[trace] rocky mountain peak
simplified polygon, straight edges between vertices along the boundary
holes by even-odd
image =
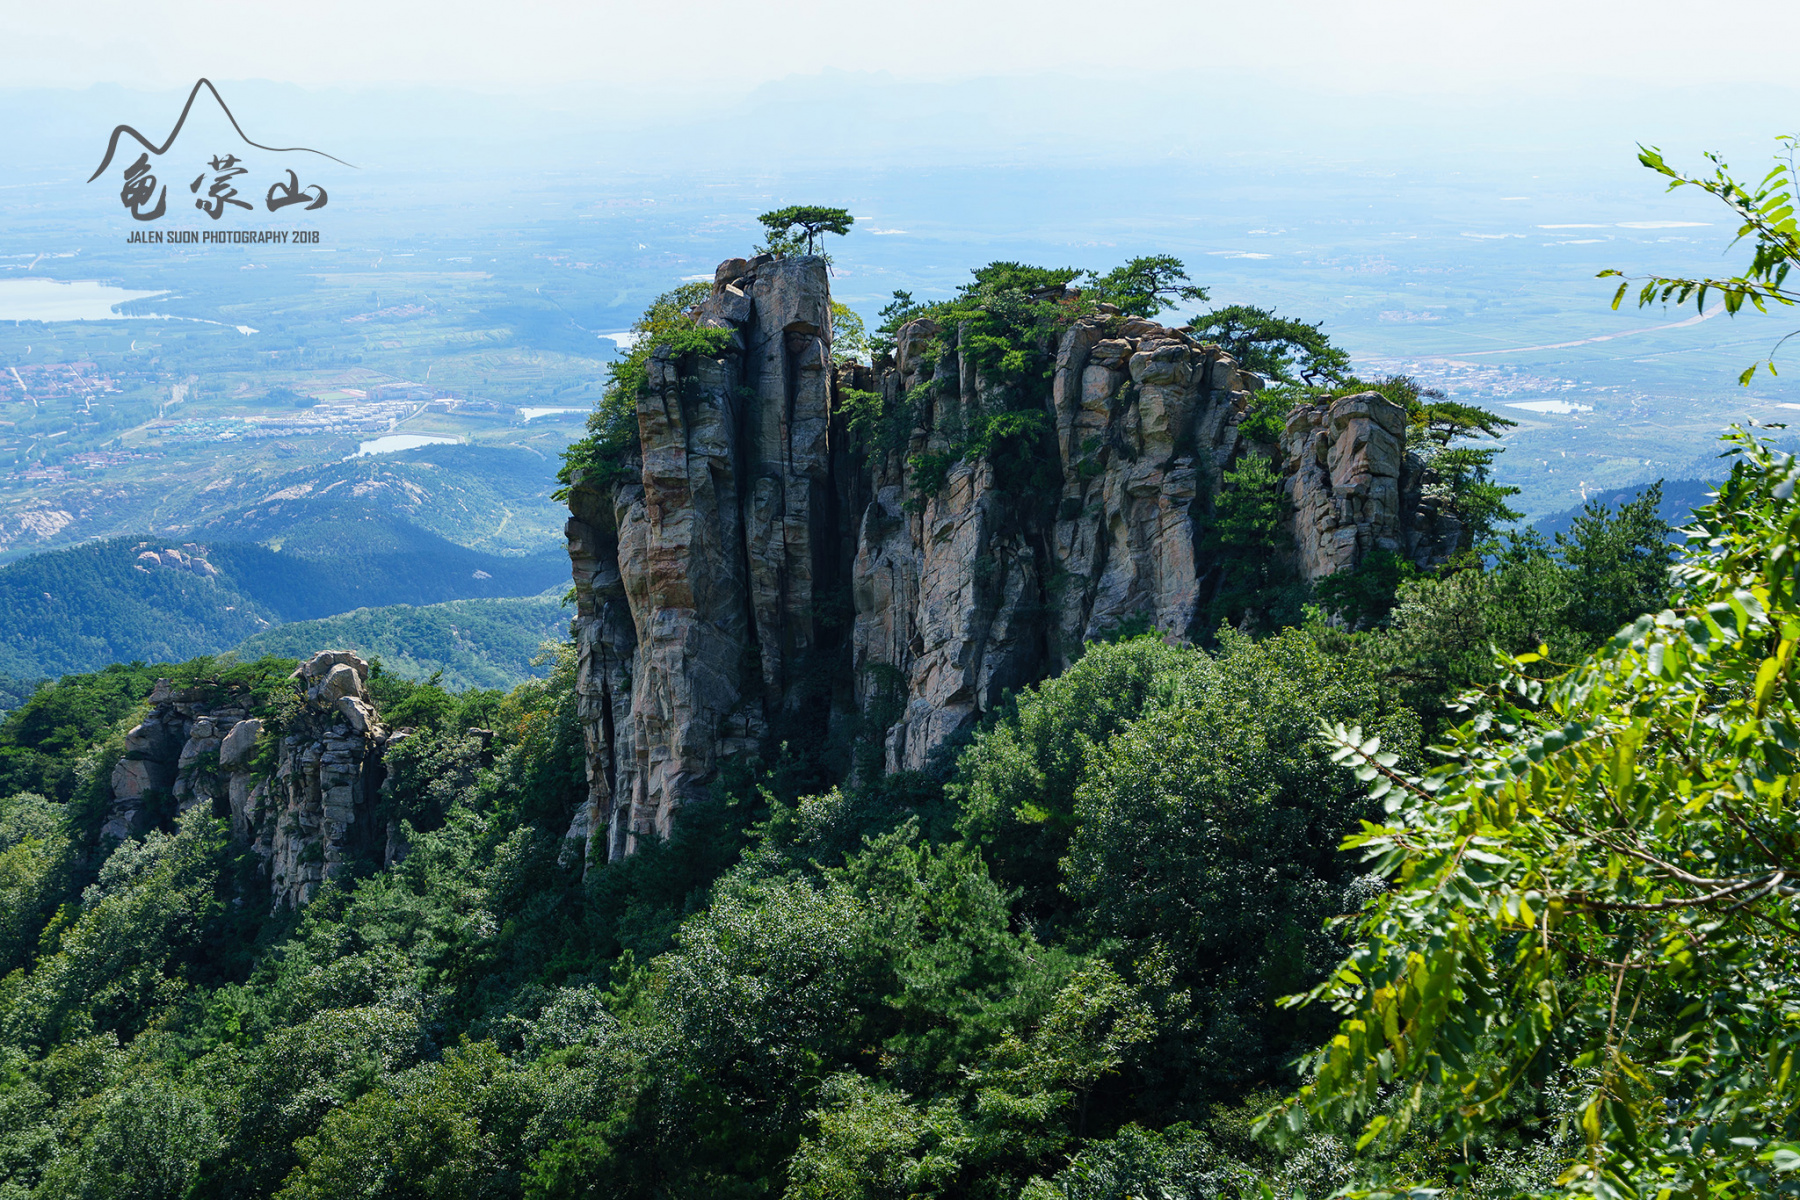
[[[1420,462],[1406,452],[1404,413],[1375,392],[1295,409],[1274,444],[1256,444],[1239,430],[1262,381],[1187,332],[1101,304],[1060,329],[1048,387],[1005,427],[1028,441],[1029,483],[981,443],[1006,390],[967,329],[920,318],[897,330],[890,355],[873,367],[832,362],[829,275],[820,257],[726,259],[694,316],[701,326],[732,331],[730,345],[716,357],[653,353],[637,408],[637,454],[603,483],[574,479],[567,530],[577,593],[578,686],[587,745],[590,793],[568,834],[601,859],[629,854],[642,838],[666,835],[675,809],[703,795],[724,764],[795,736],[814,736],[842,770],[920,770],[1012,690],[1067,666],[1087,640],[1141,625],[1177,639],[1197,638],[1220,573],[1203,548],[1205,520],[1234,462],[1260,454],[1281,474],[1294,567],[1305,581],[1350,568],[1379,548],[1431,561],[1455,551],[1459,529],[1422,499]],[[851,423],[844,394],[875,395],[901,428],[885,442]],[[879,750],[860,765],[852,748],[859,741]]]

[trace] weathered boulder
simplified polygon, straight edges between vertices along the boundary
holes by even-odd
[[[221,742],[218,753],[221,767],[229,768],[247,767],[264,723],[257,718],[248,718],[233,724]]]

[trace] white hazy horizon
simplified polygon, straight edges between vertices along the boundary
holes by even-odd
[[[825,67],[885,72],[910,81],[1068,72],[1088,76],[1190,74],[1198,87],[1219,74],[1333,91],[1435,95],[1516,95],[1571,86],[1708,87],[1749,79],[1771,46],[1792,45],[1800,31],[1800,7],[1787,0],[1742,0],[1725,11],[1672,0],[1515,0],[1506,4],[1465,0],[1214,0],[1113,9],[1069,0],[911,0],[903,5],[813,0],[659,0],[655,3],[514,0],[503,6],[469,0],[320,0],[304,5],[246,5],[215,0],[182,0],[149,8],[127,0],[65,0],[54,5],[0,2],[0,44],[7,45],[7,87],[182,87],[196,78],[257,79],[309,87],[420,85],[530,92],[570,87],[662,88],[674,95],[727,94]]]

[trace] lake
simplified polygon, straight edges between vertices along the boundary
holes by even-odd
[[[391,434],[369,441],[360,442],[356,457],[401,451],[437,444],[460,444],[460,439],[451,437],[410,434]]]
[[[0,279],[0,320],[66,321],[123,319],[124,315],[113,311],[114,306],[128,301],[166,294],[161,291],[143,291],[126,289],[90,281],[63,282],[41,277]]]
[[[1541,414],[1560,414],[1564,415],[1591,412],[1592,406],[1559,399],[1538,401],[1505,403],[1505,407],[1513,408]]]

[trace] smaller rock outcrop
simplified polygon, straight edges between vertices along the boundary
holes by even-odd
[[[358,856],[382,862],[389,838],[374,820],[382,778],[381,753],[389,737],[367,690],[368,664],[351,652],[320,652],[294,672],[303,689],[301,709],[286,722],[273,773],[253,814],[254,848],[267,857],[275,906],[299,906],[309,901],[324,881],[344,874]]]
[[[1407,417],[1404,408],[1374,391],[1342,397],[1327,403],[1297,406],[1289,412],[1276,456],[1284,478],[1283,490],[1293,507],[1294,546],[1300,575],[1309,582],[1356,567],[1371,551],[1382,550],[1405,556],[1426,567],[1443,562],[1462,545],[1462,525],[1424,495],[1425,464],[1406,448]]]
[[[112,806],[101,835],[121,839],[138,835],[162,817],[205,803],[215,816],[230,819],[233,839],[253,849],[265,862],[275,907],[294,907],[309,901],[324,881],[345,873],[356,857],[386,863],[395,841],[376,819],[382,752],[390,736],[367,689],[369,665],[351,652],[319,652],[294,672],[300,702],[276,730],[262,717],[252,716],[246,697],[220,695],[215,687],[176,690],[164,679],[150,695],[151,712],[126,736],[126,750],[111,774]]]
[[[179,548],[154,548],[151,542],[138,543],[134,566],[139,570],[147,573],[158,570],[175,570],[187,572],[205,578],[216,578],[220,572],[207,560],[207,547],[194,543],[186,543]]]
[[[222,764],[221,746],[250,716],[243,700],[219,700],[207,689],[176,692],[167,680],[159,680],[150,698],[151,712],[126,735],[125,755],[114,765],[110,780],[113,802],[101,836],[123,839],[140,833],[165,810],[184,812],[200,803],[210,803],[218,815],[225,815],[233,787],[246,792],[250,785],[246,758],[235,768]],[[242,746],[245,735],[238,734],[234,748]]]

